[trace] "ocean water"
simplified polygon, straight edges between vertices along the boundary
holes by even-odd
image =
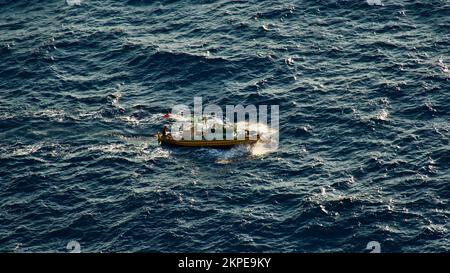
[[[450,55],[450,2],[446,0],[386,0],[376,1],[354,0],[243,1],[219,0],[154,1],[70,0],[0,0],[0,252],[67,252],[67,242],[76,241],[85,252],[364,252],[369,241],[379,242],[382,252],[448,252],[450,248],[449,224],[450,172]],[[153,136],[165,122],[160,116],[176,104],[193,104],[193,96],[202,96],[204,103],[231,104],[280,105],[280,147],[273,151],[240,147],[229,150],[167,148],[159,145]]]

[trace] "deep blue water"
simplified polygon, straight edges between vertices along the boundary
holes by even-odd
[[[182,251],[201,252],[364,252],[368,241],[379,241],[383,252],[448,252],[450,248],[449,224],[450,172],[450,71],[450,0],[382,0],[383,5],[369,5],[365,0],[281,1],[256,0],[250,1],[118,1],[82,0],[80,5],[69,5],[63,0],[0,0],[0,252],[65,252],[68,241],[77,240],[83,252],[178,252]],[[258,155],[243,147],[225,151],[206,149],[195,150],[160,147],[152,135],[164,124],[160,116],[176,104],[193,104],[193,96],[202,96],[205,104],[267,104],[280,106],[280,141],[278,150]]]

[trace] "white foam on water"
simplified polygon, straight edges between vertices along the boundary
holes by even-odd
[[[122,96],[123,95],[119,92],[116,92],[110,95],[113,97],[113,101],[112,99],[111,104],[113,107],[117,106]]]
[[[138,126],[140,123],[140,119],[139,121],[136,117],[132,116],[122,116],[118,117],[119,120],[131,126]]]
[[[11,113],[5,112],[7,113],[0,113],[0,120],[8,120],[16,118],[16,115],[15,115]]]
[[[47,118],[51,120],[59,122],[63,122],[67,115],[65,112],[65,111],[57,109],[45,109],[45,110],[34,112],[33,115],[36,118]]]
[[[20,148],[14,150],[12,154],[15,156],[23,156],[30,155],[40,150],[43,146],[43,144],[41,143],[36,143],[38,144],[28,145],[24,146]]]
[[[208,154],[216,158],[215,162],[219,164],[228,164],[238,160],[248,155],[249,155],[249,146],[245,145],[239,145],[228,150],[210,149],[206,149]]]
[[[111,143],[113,144],[97,145],[91,146],[86,149],[90,152],[102,152],[110,154],[122,153],[128,150],[126,145],[125,144]]]
[[[150,150],[147,149],[143,149],[141,155],[137,156],[137,158],[141,159],[144,161],[150,161],[155,160],[161,158],[169,158],[170,154],[170,153],[168,150],[161,147],[157,147],[157,148]]]
[[[375,119],[381,121],[388,121],[389,116],[389,112],[385,109],[383,109],[376,115]]]
[[[383,4],[381,0],[366,0],[368,4],[372,6],[376,5],[377,6],[383,6]]]
[[[258,143],[254,144],[251,150],[251,154],[254,156],[260,156],[273,152],[277,150],[278,144],[275,142],[273,141],[269,143],[256,142]]]
[[[79,0],[66,0],[66,3],[71,6],[80,5],[81,5],[81,2],[83,1]]]
[[[279,133],[279,131],[269,127],[264,124],[256,123],[258,124],[250,124],[250,130],[257,130],[260,136],[260,140],[252,146],[250,153],[254,156],[260,156],[276,151],[278,148],[278,137],[274,137]]]
[[[235,147],[230,150],[226,152],[222,152],[222,156],[216,162],[224,164],[231,162],[233,158],[240,158],[245,155],[258,156],[262,156],[269,153],[276,151],[278,148],[278,138],[275,137],[275,134],[278,134],[278,130],[273,129],[264,124],[256,123],[250,123],[248,127],[249,131],[253,131],[257,132],[260,136],[260,140],[252,145],[243,145]]]

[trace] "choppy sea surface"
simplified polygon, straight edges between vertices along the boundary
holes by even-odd
[[[78,241],[82,252],[364,252],[368,241],[379,241],[382,252],[448,252],[450,248],[449,224],[450,172],[450,54],[450,0],[386,0],[258,1],[194,0],[180,1],[0,0],[0,252],[67,252],[68,241]],[[193,96],[202,96],[204,103],[231,104],[280,105],[280,142],[277,151],[256,151],[247,146],[228,150],[167,148],[159,145],[153,136],[165,122],[160,116],[176,104],[193,104]]]

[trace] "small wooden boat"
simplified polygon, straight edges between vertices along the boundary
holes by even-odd
[[[256,140],[252,140],[248,138],[241,140],[233,139],[235,140],[175,140],[169,135],[161,135],[158,131],[157,136],[158,140],[161,144],[166,145],[186,147],[197,147],[220,148],[231,148],[238,145],[246,145],[255,144],[259,139],[259,135]]]

